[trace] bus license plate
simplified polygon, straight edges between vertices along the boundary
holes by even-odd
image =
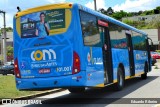
[[[39,72],[41,74],[43,74],[50,73],[50,69],[40,69]]]

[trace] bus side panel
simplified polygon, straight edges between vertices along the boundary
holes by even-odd
[[[82,34],[80,20],[79,15],[79,11],[77,5],[72,5],[75,6],[71,9],[72,13],[72,22],[71,20],[72,26],[70,27],[70,31],[72,31],[74,39],[73,42],[73,51],[77,53],[80,59],[80,72],[76,74],[74,74],[72,75],[71,84],[70,86],[86,86],[86,74],[85,67],[86,69],[84,62],[85,60],[83,56],[84,56],[83,53],[84,55],[84,50]]]
[[[85,60],[83,56],[84,56],[84,48],[82,34],[81,26],[80,21],[79,11],[77,5],[73,5],[75,6],[72,8],[72,25],[73,23],[71,30],[72,31],[73,31],[74,40],[73,43],[73,51],[74,51],[79,55],[81,64],[81,69],[83,72],[86,68],[86,67],[84,63]]]
[[[125,72],[125,76],[130,76],[129,62],[129,58],[128,51],[127,49],[118,49],[112,48],[112,53],[113,67],[113,80],[116,81],[117,79],[117,72],[119,64],[122,63],[124,66]]]
[[[135,69],[135,74],[141,73],[144,72],[145,61],[148,61],[147,52],[147,51],[134,50],[133,53],[134,51],[134,55]]]
[[[18,59],[18,53],[19,47],[24,41],[21,40],[20,36],[17,35],[19,35],[17,31],[16,30],[16,21],[17,20],[13,19],[13,24],[14,22],[13,26],[14,30],[13,28],[13,36],[14,34],[13,39],[14,43],[13,41],[14,51],[14,61],[17,57]]]
[[[100,84],[104,84],[104,74],[103,59],[102,48],[97,47],[93,47],[89,48],[90,47],[85,47],[85,53],[84,57],[86,66],[86,71],[87,81],[86,85],[89,86],[96,86]]]
[[[73,50],[78,53],[79,57],[80,57],[81,67],[81,71],[83,75],[81,75],[83,80],[83,85],[88,86],[96,86],[96,85],[104,83],[104,73],[102,59],[103,59],[102,54],[102,49],[100,46],[99,48],[93,47],[84,46],[82,32],[80,21],[80,19],[79,10],[77,5],[74,5],[74,10],[72,10],[73,17],[74,17],[72,21],[74,24],[74,29],[73,27],[74,35],[74,41]],[[71,85],[71,86],[75,86],[77,83],[72,78]],[[92,58],[90,54],[90,53],[92,53]],[[71,77],[74,78],[74,75]],[[100,63],[98,63],[99,60]],[[90,56],[87,55],[89,54]],[[95,62],[96,60],[97,62]]]

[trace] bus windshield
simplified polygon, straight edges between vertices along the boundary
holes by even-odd
[[[25,38],[40,37],[50,36],[56,34],[63,33],[67,29],[67,25],[68,23],[66,21],[68,16],[70,17],[71,14],[69,14],[69,9],[54,9],[50,10],[45,10],[28,14],[25,15],[20,17],[20,28],[21,34],[20,32],[21,38]],[[67,18],[66,16],[67,13]]]

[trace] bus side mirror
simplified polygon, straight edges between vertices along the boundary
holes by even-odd
[[[149,47],[150,51],[155,51],[155,49],[153,45],[153,42],[151,38],[147,37]],[[150,42],[149,43],[149,41],[150,41]]]
[[[152,46],[150,46],[150,51],[155,51],[155,48]]]
[[[153,48],[153,42],[151,40],[151,45]]]
[[[150,51],[155,51],[155,49],[153,45],[153,42],[151,40]]]

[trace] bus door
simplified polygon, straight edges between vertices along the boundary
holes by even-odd
[[[108,24],[107,22],[100,20],[98,20],[99,29],[101,38],[103,42],[102,43],[103,60],[104,72],[104,83],[107,84],[112,83],[113,81],[113,70],[112,59],[111,46],[109,33]]]
[[[128,48],[129,57],[130,71],[130,76],[134,76],[135,74],[135,67],[134,60],[133,47],[131,35],[131,32],[130,31],[126,31],[127,44]]]

